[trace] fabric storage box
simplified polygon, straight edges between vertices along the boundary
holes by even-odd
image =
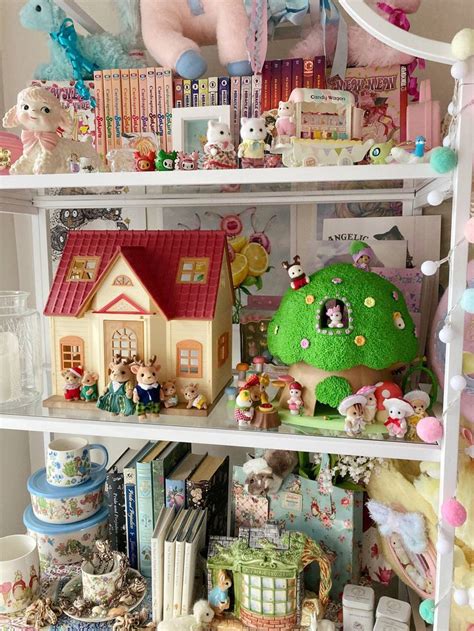
[[[76,523],[59,525],[45,523],[39,520],[34,514],[31,506],[27,506],[23,516],[23,521],[28,533],[37,539],[41,569],[50,565],[69,564],[80,562],[86,551],[92,547],[96,539],[106,539],[108,535],[108,511],[106,507],[102,507],[97,513],[88,519]]]
[[[233,470],[233,517],[234,531],[237,535],[239,527],[259,528],[269,522],[278,524],[280,528],[302,532],[319,543],[331,557],[333,587],[331,591],[331,598],[340,600],[345,584],[358,582],[360,571],[360,553],[362,538],[362,523],[363,493],[334,487],[329,491],[318,481],[291,474],[285,480],[279,492],[273,495],[255,497],[245,493],[244,486],[246,476],[242,467],[236,466]],[[308,583],[311,588],[313,581],[310,574]]]
[[[379,600],[376,612],[376,618],[384,618],[405,624],[409,624],[411,616],[411,607],[409,603],[389,597],[383,596]]]
[[[409,625],[401,622],[399,622],[382,617],[378,617],[376,621],[373,631],[410,631]]]
[[[58,487],[50,485],[46,480],[46,468],[41,469],[32,474],[28,480],[27,486],[31,499],[31,505],[35,516],[42,522],[54,524],[70,524],[87,519],[99,511],[104,501],[104,485],[106,477],[106,470],[97,471],[98,467],[93,467],[91,471],[91,478],[86,482],[77,486],[65,487]]]
[[[343,605],[343,631],[373,631],[375,593],[372,588],[356,585],[345,585],[342,599]]]

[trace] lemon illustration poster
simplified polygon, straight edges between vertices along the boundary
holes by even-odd
[[[234,323],[238,323],[240,309],[247,304],[247,296],[257,293],[269,296],[282,296],[288,286],[288,277],[280,262],[290,258],[290,207],[252,206],[226,206],[221,208],[217,207],[207,210],[200,208],[164,208],[163,213],[163,229],[204,230],[223,230],[227,234],[229,254],[236,300],[233,318]]]

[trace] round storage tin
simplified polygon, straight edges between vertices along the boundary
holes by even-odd
[[[98,471],[98,466],[92,467],[90,479],[83,484],[71,487],[58,487],[50,485],[46,480],[46,468],[41,469],[32,474],[28,480],[27,487],[31,497],[31,505],[35,516],[42,522],[53,524],[70,524],[87,519],[95,514],[103,506],[104,496],[104,485],[107,471],[102,470]]]
[[[106,507],[102,507],[97,513],[88,519],[76,523],[60,525],[44,523],[36,518],[30,505],[23,514],[23,521],[29,535],[35,537],[37,541],[41,567],[44,568],[52,564],[68,564],[81,562],[84,555],[97,539],[104,539],[108,537],[108,511]]]

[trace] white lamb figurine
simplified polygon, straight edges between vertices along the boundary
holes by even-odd
[[[59,100],[50,92],[42,87],[27,87],[18,94],[17,104],[6,113],[3,119],[3,127],[8,128],[23,126],[21,137],[23,145],[23,154],[10,168],[10,174],[49,174],[70,172],[69,160],[73,153],[79,158],[84,157],[89,158],[93,167],[99,169],[99,158],[92,145],[91,141],[81,142],[63,138],[58,133],[58,129],[69,133],[72,129],[72,120],[69,114],[61,105]]]
[[[192,615],[181,616],[158,623],[157,631],[203,631],[208,628],[208,626],[214,617],[214,611],[206,600],[199,600],[194,605]]]

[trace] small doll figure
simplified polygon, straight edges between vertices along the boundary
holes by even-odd
[[[175,169],[182,170],[197,170],[199,165],[199,154],[196,150],[191,153],[186,153],[181,151],[177,153],[175,161]]]
[[[126,416],[135,414],[135,405],[133,401],[134,377],[130,366],[133,360],[130,358],[124,358],[118,353],[109,365],[110,374],[109,377],[110,381],[104,392],[99,398],[97,402],[97,407],[110,413],[115,416],[119,415]]]
[[[414,410],[410,403],[402,399],[394,398],[389,398],[384,400],[383,404],[388,413],[388,417],[384,424],[388,431],[389,437],[404,438],[407,432],[407,418],[414,415]]]
[[[345,416],[345,422],[344,429],[347,434],[352,437],[361,434],[365,427],[364,410],[367,400],[364,396],[357,394],[346,397],[342,400],[338,408],[338,411],[341,416]]]
[[[241,426],[249,425],[252,422],[255,411],[253,407],[253,403],[249,389],[242,388],[239,392],[236,398],[234,412],[234,420]]]
[[[76,153],[72,153],[68,160],[69,168],[70,173],[78,173],[80,170],[79,158],[77,154]]]
[[[354,266],[358,268],[366,271],[370,271],[370,262],[374,257],[374,253],[371,247],[362,241],[353,241],[350,247],[350,253],[352,256],[354,262]]]
[[[81,366],[70,368],[65,370],[61,373],[65,381],[64,388],[64,396],[67,401],[76,401],[80,400],[81,384],[81,380],[83,376],[84,371]]]
[[[177,151],[167,152],[161,149],[156,156],[155,162],[155,166],[157,171],[170,171],[174,170],[175,166],[175,162],[177,157]]]
[[[178,398],[176,384],[176,380],[172,379],[166,381],[161,385],[160,396],[162,402],[165,408],[176,407],[178,404]]]
[[[218,121],[208,120],[207,142],[204,146],[204,151],[205,155],[203,168],[207,170],[214,169],[228,169],[237,168],[236,155],[229,126]]]
[[[228,593],[229,590],[232,585],[232,581],[226,571],[222,569],[218,571],[217,585],[212,588],[208,596],[208,602],[217,616],[221,614],[230,607],[230,599]]]
[[[81,387],[80,396],[81,400],[88,402],[89,401],[96,401],[98,398],[98,374],[85,370],[81,382]]]
[[[287,401],[289,410],[291,415],[298,415],[302,414],[304,403],[302,397],[302,387],[300,383],[295,381],[289,385],[289,393],[290,397]]]
[[[135,167],[136,171],[143,172],[155,171],[155,165],[156,151],[152,150],[145,154],[138,151],[134,152],[135,163]]]
[[[260,168],[264,167],[264,151],[271,148],[266,144],[265,139],[267,135],[267,131],[264,118],[248,118],[242,117],[241,122],[240,136],[242,140],[238,148],[238,157],[241,158],[241,164],[242,168]]]
[[[364,408],[364,419],[367,424],[375,422],[375,418],[377,411],[377,400],[375,394],[376,386],[375,385],[371,386],[364,386],[357,391],[356,394],[364,396],[366,398],[367,402]]]
[[[404,398],[412,407],[414,411],[414,414],[408,417],[408,429],[410,438],[414,438],[416,435],[416,426],[421,419],[428,416],[427,410],[430,405],[430,398],[428,394],[421,390],[414,390],[405,394]]]
[[[290,101],[288,102],[280,101],[279,103],[276,124],[276,128],[278,136],[287,139],[296,135],[296,125],[294,121],[294,114],[295,112],[294,103]]]
[[[339,304],[337,304],[332,307],[330,307],[326,310],[326,314],[328,317],[328,324],[327,322],[329,328],[343,328],[344,326],[342,321],[343,315]]]
[[[186,408],[187,409],[195,408],[199,410],[203,409],[206,410],[207,408],[207,400],[205,396],[199,392],[198,384],[189,383],[186,387],[181,390],[187,403]]]
[[[137,384],[133,391],[133,401],[136,405],[136,412],[140,420],[146,419],[149,413],[153,418],[159,416],[160,404],[161,399],[160,394],[160,385],[158,381],[158,373],[161,367],[156,361],[156,357],[154,354],[146,364],[142,361],[135,361],[130,367],[131,372],[136,376]]]
[[[293,260],[292,264],[287,261],[282,261],[282,267],[287,270],[288,274],[290,278],[290,285],[292,289],[297,290],[303,287],[309,283],[309,278],[303,269],[300,263],[300,259],[299,255],[293,256]]]
[[[262,388],[260,380],[258,375],[254,374],[246,381],[242,387],[242,390],[248,391],[251,399],[251,404],[256,407],[261,403],[262,397]]]

